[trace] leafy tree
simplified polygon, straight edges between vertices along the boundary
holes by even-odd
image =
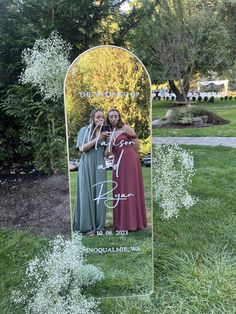
[[[105,18],[103,18],[100,24],[99,31],[102,35],[100,42],[103,44],[112,44],[123,47],[131,48],[130,43],[132,36],[132,30],[140,23],[142,19],[145,15],[145,12],[138,6],[132,1],[130,10],[126,11],[122,11],[118,6],[115,11],[114,9],[111,14]]]
[[[66,85],[66,93],[67,101],[66,105],[68,124],[68,128],[70,136],[75,136],[79,129],[87,123],[91,108],[100,108],[106,111],[115,107],[120,111],[124,121],[134,127],[137,133],[140,137],[145,138],[150,134],[149,125],[150,101],[150,87],[148,77],[143,67],[139,61],[128,52],[122,49],[113,47],[104,47],[91,50],[82,55],[73,65],[68,74]],[[84,97],[82,92],[89,92],[94,93],[89,97]],[[134,92],[139,93],[139,95],[131,94]],[[118,93],[114,97],[111,93]],[[110,93],[105,95],[101,93]],[[120,93],[126,93],[124,96]]]
[[[60,138],[59,144],[64,136],[64,114],[63,101],[57,101],[54,105],[42,99],[39,94],[35,95],[36,90],[28,86],[18,86],[18,80],[23,68],[21,57],[22,51],[26,48],[32,48],[36,40],[40,38],[48,38],[53,30],[57,30],[65,41],[70,43],[72,47],[70,58],[71,61],[86,49],[103,43],[104,39],[104,29],[101,28],[101,22],[110,16],[119,15],[119,7],[125,0],[107,0],[87,1],[83,0],[79,1],[71,0],[66,1],[60,0],[45,1],[27,0],[23,1],[15,0],[0,0],[1,19],[0,24],[0,67],[1,71],[0,80],[0,143],[2,144],[0,152],[0,161],[22,161],[31,159],[32,162],[37,160],[36,164],[41,170],[50,171],[50,156],[54,146],[47,150],[45,145],[48,142],[43,140],[45,134],[50,130]],[[42,120],[36,118],[37,126],[33,120],[25,120],[18,109],[22,109],[30,103],[29,110],[30,112],[31,105],[30,96],[36,102],[37,112],[39,116],[39,103],[41,103],[42,111]],[[44,157],[40,145],[45,146],[45,151],[47,153]],[[36,139],[36,129],[43,137]],[[122,21],[117,18],[118,23],[125,21],[127,24],[127,14]],[[47,117],[44,108],[50,108]],[[38,150],[35,146],[38,141]],[[50,132],[47,139],[51,138]],[[109,25],[105,28],[109,31]],[[119,38],[123,38],[121,32]],[[126,30],[130,30],[127,25]],[[22,102],[22,96],[25,102]],[[36,119],[34,115],[32,119]],[[56,134],[53,130],[57,130]]]
[[[2,152],[3,156],[9,153],[7,149],[11,148],[11,149],[15,148],[14,154],[12,151],[12,156],[7,157],[14,160],[18,156],[21,162],[25,160],[29,163],[33,163],[38,169],[49,173],[58,171],[56,169],[65,170],[66,168],[65,130],[64,123],[64,109],[60,102],[55,103],[42,101],[41,96],[37,93],[35,89],[29,86],[15,85],[9,89],[2,107],[7,116],[20,122],[19,129],[19,133],[16,137],[14,130],[12,130],[13,134],[12,142],[16,145],[10,144],[8,135],[6,145]],[[30,160],[25,158],[30,155],[31,156]],[[57,117],[54,121],[55,116],[55,112],[57,112]],[[26,156],[22,161],[22,155]],[[17,145],[20,141],[21,145]],[[7,128],[8,133],[9,128]]]
[[[12,116],[10,116],[4,111],[0,108],[0,134],[2,135],[0,138],[0,164],[16,164],[20,159],[24,162],[31,162],[33,154],[33,149],[31,143],[25,137],[25,132],[23,126],[23,124],[18,121],[16,117]],[[12,118],[9,124],[10,117]]]
[[[225,76],[229,79],[235,81],[236,75],[236,44],[235,40],[236,28],[236,1],[226,0],[224,1],[220,1],[219,10],[219,19],[221,19],[224,23],[227,29],[227,31],[229,35],[229,41],[227,47],[229,51],[230,55],[229,59],[232,63],[233,64],[231,68],[226,70]]]
[[[189,88],[190,81],[196,73],[206,74],[210,71],[216,71],[221,74],[225,69],[230,67],[229,56],[227,45],[229,41],[229,37],[226,28],[217,15],[215,15],[210,6],[201,6],[198,10],[194,9],[192,1],[176,0],[178,1],[166,0],[160,1],[142,1],[143,10],[147,12],[146,17],[134,32],[134,37],[133,44],[136,51],[144,54],[149,65],[152,69],[152,74],[157,81],[159,74],[163,80],[169,80],[170,89],[177,94],[177,99],[187,101],[187,95]],[[144,8],[145,3],[149,5]],[[153,68],[156,73],[154,74]]]

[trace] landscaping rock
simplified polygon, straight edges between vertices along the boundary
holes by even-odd
[[[155,120],[152,121],[152,126],[158,126],[160,119],[157,119]]]
[[[192,124],[197,127],[202,127],[204,124],[203,119],[200,115],[199,117],[193,117],[192,120]]]
[[[173,109],[169,109],[166,113],[165,118],[169,121],[171,121],[175,114],[175,110]]]
[[[203,115],[202,118],[203,123],[206,124],[208,121],[208,115]]]
[[[169,122],[171,121],[166,120],[158,119],[157,120],[153,120],[152,123],[153,130],[154,129],[160,127],[165,126],[171,123]]]

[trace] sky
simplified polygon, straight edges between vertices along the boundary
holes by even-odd
[[[128,11],[130,8],[130,4],[128,4],[132,1],[128,0],[126,1],[121,5],[120,9],[123,11]]]

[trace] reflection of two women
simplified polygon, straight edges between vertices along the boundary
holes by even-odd
[[[118,110],[114,109],[109,110],[106,123],[111,128],[109,133],[104,125],[105,119],[102,109],[95,109],[90,116],[90,125],[81,129],[78,134],[77,147],[82,153],[79,166],[77,180],[77,194],[76,199],[73,225],[74,229],[83,233],[94,234],[98,231],[103,231],[105,227],[106,207],[113,207],[113,226],[115,230],[122,230],[135,231],[147,227],[146,211],[144,199],[144,189],[140,161],[137,153],[138,147],[137,137],[134,131],[130,126],[123,123]],[[107,188],[106,169],[104,155],[109,156],[110,154],[114,155],[112,178],[112,198]],[[113,200],[112,206],[110,206],[109,198]]]

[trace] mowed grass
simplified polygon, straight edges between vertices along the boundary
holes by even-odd
[[[100,309],[101,313],[128,314],[144,313],[156,314],[209,313],[213,314],[236,313],[236,244],[236,196],[235,192],[236,180],[236,149],[221,147],[184,146],[188,150],[193,151],[195,158],[196,171],[191,192],[195,196],[199,198],[198,203],[189,210],[181,210],[178,218],[165,221],[160,219],[161,209],[154,202],[154,256],[155,290],[151,296],[141,296],[101,299]],[[10,290],[16,287],[23,276],[26,263],[39,252],[47,247],[47,240],[26,234],[5,230],[1,233],[1,254],[0,258],[1,274],[1,298],[5,307],[0,309],[0,313],[24,313],[20,308],[13,312],[7,311]],[[113,255],[109,262],[113,265],[107,273],[109,280],[92,288],[89,292],[93,295],[109,296],[108,289],[112,289],[113,284],[118,290],[123,289],[129,295],[128,282],[138,283],[144,291],[147,287],[146,276],[149,271],[148,266],[144,267],[142,256],[138,255],[129,257],[126,264],[123,254]],[[132,243],[138,240],[141,235],[136,233]],[[130,277],[135,272],[139,281],[135,282],[135,276]],[[91,246],[94,238],[87,238]],[[127,274],[122,268],[125,264],[128,270]],[[137,259],[139,267],[133,269]],[[117,267],[120,263],[121,267]]]
[[[24,313],[23,308],[18,305],[16,306],[11,306],[10,296],[13,289],[17,289],[25,275],[26,266],[30,260],[37,256],[41,255],[48,247],[48,239],[41,237],[37,237],[25,232],[16,231],[5,229],[0,229],[0,313],[3,314],[13,313],[16,314],[20,314]]]
[[[236,149],[220,147],[185,146],[186,150],[193,151],[195,158],[196,174],[194,178],[191,193],[199,199],[197,204],[189,210],[181,210],[178,218],[167,221],[160,218],[161,210],[155,201],[154,206],[154,258],[155,290],[151,297],[125,298],[113,300],[102,300],[101,313],[110,313],[109,308],[113,308],[112,313],[154,313],[172,314],[193,313],[210,313],[214,314],[231,313],[236,313],[236,211],[236,196],[235,192],[236,180]]]
[[[183,136],[215,136],[236,137],[236,100],[234,99],[225,101],[217,100],[213,103],[206,102],[202,101],[196,104],[201,105],[208,110],[214,112],[223,118],[231,122],[228,124],[220,125],[216,125],[208,127],[198,128],[184,128],[180,129],[176,128],[161,128],[153,129],[153,136],[163,137],[166,136],[180,137]],[[161,101],[153,100],[153,113],[152,115],[153,119],[160,118],[164,117],[166,113],[169,108],[168,103],[171,101]]]
[[[156,293],[155,302],[163,312],[166,307],[169,313],[235,313],[236,289],[236,199],[235,191],[236,181],[236,148],[190,146],[185,148],[193,152],[195,157],[196,174],[194,178],[191,193],[199,199],[196,205],[188,210],[182,210],[178,218],[163,222],[160,218],[161,211],[156,202],[154,208],[154,215],[155,277]]]

